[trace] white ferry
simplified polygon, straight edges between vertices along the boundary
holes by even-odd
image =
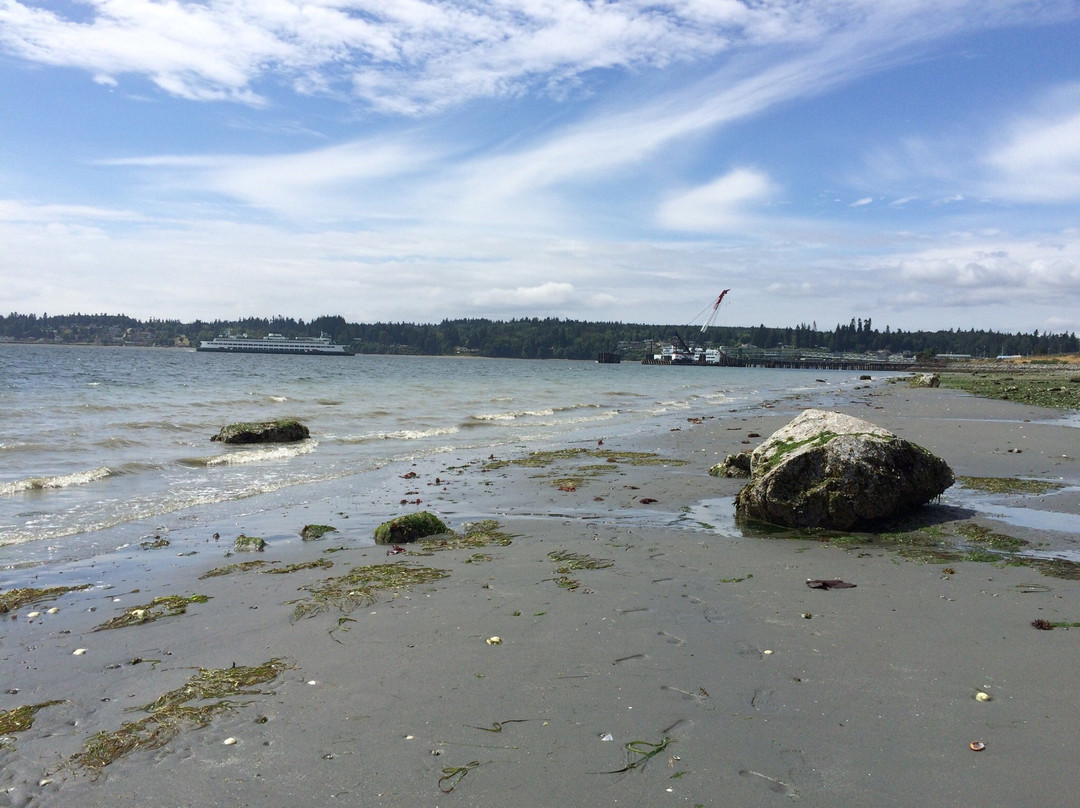
[[[228,334],[219,336],[212,340],[203,340],[197,348],[199,352],[286,354],[352,356],[356,353],[351,347],[334,344],[329,337],[324,334],[319,337],[288,337],[272,333],[261,339],[251,338],[245,336],[235,337]]]

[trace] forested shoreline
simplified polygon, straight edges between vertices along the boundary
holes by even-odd
[[[1006,355],[1038,356],[1080,352],[1080,341],[1075,334],[1013,333],[974,329],[966,330],[908,331],[874,327],[871,318],[857,318],[829,329],[819,329],[816,323],[790,327],[748,326],[713,326],[705,333],[683,326],[579,321],[554,318],[526,318],[503,321],[484,319],[444,320],[437,324],[416,324],[400,322],[350,323],[340,316],[322,316],[309,321],[284,317],[184,322],[164,319],[141,320],[123,315],[90,314],[40,315],[14,313],[0,317],[0,341],[7,342],[175,347],[193,347],[226,332],[259,338],[273,332],[291,337],[329,335],[335,342],[351,345],[361,354],[469,355],[506,358],[567,359],[595,359],[600,351],[618,352],[629,360],[639,359],[651,352],[656,344],[681,340],[704,347],[776,349],[782,347],[830,352],[904,354],[928,358],[943,354],[960,354],[982,359]]]

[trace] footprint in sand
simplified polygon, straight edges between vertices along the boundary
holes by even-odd
[[[685,640],[682,638],[662,630],[657,635],[664,638],[666,642],[680,646],[685,644]]]
[[[742,776],[751,779],[759,778],[768,786],[769,790],[775,793],[794,798],[798,798],[798,793],[792,785],[781,780],[756,771],[744,769],[738,773]]]
[[[801,751],[788,749],[780,752],[778,765],[787,770],[783,780],[752,769],[746,769],[740,770],[739,775],[752,780],[757,780],[767,785],[771,792],[797,799],[800,795],[791,781],[799,780],[804,781],[808,773],[805,760]]]
[[[709,698],[709,694],[703,688],[699,688],[697,692],[690,692],[673,686],[661,685],[660,690],[678,693],[686,700],[690,700],[700,704],[704,702]]]
[[[756,646],[746,642],[738,642],[737,647],[739,656],[750,657],[764,658],[762,650]]]
[[[759,688],[755,692],[751,700],[752,707],[758,712],[766,714],[776,714],[779,710],[779,706],[775,700],[773,691],[765,688]]]

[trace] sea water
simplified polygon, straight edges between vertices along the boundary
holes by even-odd
[[[857,373],[736,368],[653,366],[586,362],[395,356],[334,357],[204,354],[188,350],[0,344],[0,566],[88,556],[234,502],[249,512],[305,501],[316,490],[372,488],[398,467],[438,455],[519,451],[633,433],[666,431],[690,417],[744,414],[800,393],[824,396],[859,378]],[[312,432],[309,440],[287,444],[231,446],[209,440],[227,423],[287,418],[300,419]]]

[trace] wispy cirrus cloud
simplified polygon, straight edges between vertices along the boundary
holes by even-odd
[[[929,18],[938,26],[990,24],[1025,13],[1028,20],[1064,13],[1067,2],[1028,3],[1005,0],[917,0],[886,4],[870,0],[763,0],[756,2],[681,0],[589,3],[578,0],[404,0],[388,4],[369,0],[280,0],[274,3],[234,0],[155,2],[97,0],[62,8],[18,0],[1,0],[0,5],[0,48],[28,61],[87,70],[98,82],[116,84],[126,75],[144,76],[168,94],[195,100],[231,100],[254,104],[265,103],[268,84],[279,83],[302,93],[324,93],[359,99],[377,110],[415,115],[456,105],[472,98],[513,96],[525,92],[563,93],[586,80],[591,71],[613,68],[634,69],[700,61],[737,47],[815,42],[853,28],[890,27],[902,36],[907,21]]]

